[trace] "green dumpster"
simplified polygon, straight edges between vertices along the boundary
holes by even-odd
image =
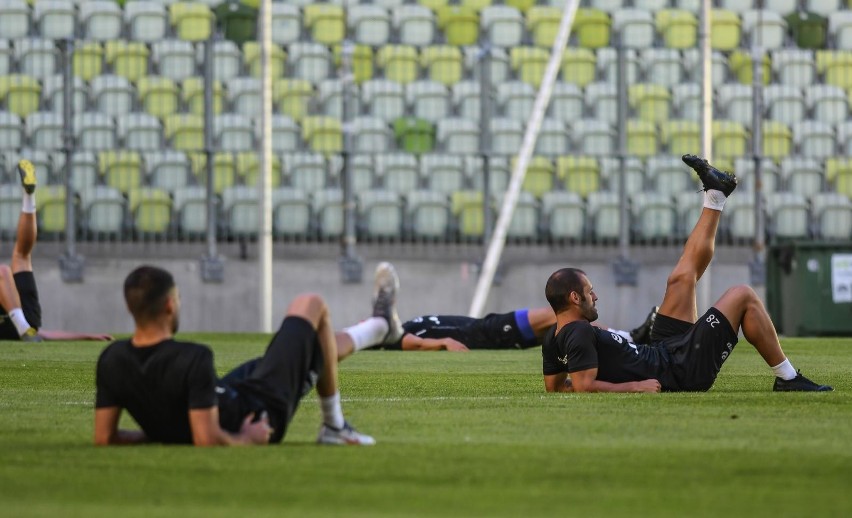
[[[767,307],[780,334],[791,336],[852,336],[852,242],[830,242],[797,241],[770,246],[767,258]]]

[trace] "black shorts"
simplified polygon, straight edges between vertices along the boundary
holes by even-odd
[[[412,334],[421,338],[434,339],[451,338],[463,343],[470,349],[521,349],[540,345],[529,323],[528,310],[522,309],[507,313],[491,313],[482,318],[476,318],[454,315],[434,315],[419,317],[404,323],[403,328],[406,334]],[[401,341],[385,348],[388,349],[401,349]]]
[[[295,414],[300,401],[315,385],[323,368],[323,356],[317,341],[316,331],[309,322],[299,317],[287,317],[270,343],[263,357],[257,358],[238,366],[222,379],[217,390],[219,394],[220,424],[228,431],[237,432],[245,416],[253,412],[258,416],[266,410],[273,432],[269,442],[276,443],[283,439],[287,427]]]
[[[21,302],[21,308],[25,317],[31,326],[37,329],[41,327],[42,323],[41,318],[41,310],[37,288],[33,272],[29,271],[15,273],[13,276],[15,283]],[[3,308],[5,311],[0,316],[0,340],[19,340],[20,336],[7,313],[7,309]]]
[[[677,387],[663,387],[664,390],[681,391],[706,391],[712,386],[724,362],[730,354],[738,341],[738,337],[727,319],[718,309],[712,307],[693,324],[663,315],[658,315],[654,323],[651,340],[654,345],[665,347],[669,354],[672,374],[677,383]]]

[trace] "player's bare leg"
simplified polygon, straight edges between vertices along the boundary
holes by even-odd
[[[13,273],[25,271],[32,271],[32,265],[31,254],[36,242],[37,234],[34,193],[37,186],[35,169],[32,163],[27,160],[22,160],[18,162],[17,170],[20,177],[23,190],[22,210],[18,220],[16,240],[11,259],[11,266]]]
[[[694,322],[697,318],[696,284],[712,260],[715,248],[715,240],[724,200],[736,188],[737,182],[736,177],[718,170],[702,159],[691,155],[684,155],[683,161],[696,171],[704,186],[705,194],[705,203],[700,216],[688,238],[682,255],[669,277],[663,301],[659,309],[659,313],[679,320]]]

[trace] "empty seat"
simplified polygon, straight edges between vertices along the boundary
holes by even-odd
[[[518,81],[511,81],[497,85],[497,103],[505,117],[515,119],[521,121],[525,121],[530,117],[535,100],[536,92],[532,85]]]
[[[587,216],[590,223],[591,235],[594,239],[607,241],[617,239],[620,234],[620,226],[619,224],[621,204],[617,193],[608,191],[597,191],[589,194],[587,202]]]
[[[151,115],[143,113],[129,113],[120,116],[116,119],[117,123],[118,136],[124,144],[124,147],[131,150],[141,150],[150,151],[157,150],[162,148],[162,127],[158,119]]]
[[[202,116],[190,114],[173,114],[165,117],[163,121],[164,127],[164,137],[170,142],[172,147],[178,150],[187,151],[195,151],[203,149],[204,141],[204,125]]]
[[[728,61],[729,68],[732,76],[736,78],[739,82],[745,85],[752,85],[754,70],[751,53],[740,50],[732,52]],[[765,54],[763,58],[763,84],[766,85],[771,81],[771,64],[769,55]]]
[[[170,24],[173,26],[176,36],[182,40],[191,41],[202,41],[207,40],[211,32],[215,16],[208,6],[198,2],[177,2],[169,5],[169,10]]]
[[[25,117],[33,112],[38,111],[41,86],[36,78],[24,75],[16,74],[0,76],[0,101],[5,100],[5,104],[6,110],[20,117]]]
[[[388,151],[391,145],[393,139],[391,130],[388,124],[382,119],[370,117],[357,117],[351,121],[350,129],[352,137],[354,152],[359,153],[382,153]]]
[[[721,51],[713,51],[711,54],[711,79],[714,87],[718,87],[728,81],[728,59]],[[695,48],[682,50],[684,60],[683,62],[685,70],[691,71],[691,81],[699,82],[701,80],[698,72],[701,68],[701,53],[699,49]]]
[[[339,189],[323,189],[318,191],[314,192],[313,197],[314,211],[317,216],[319,235],[323,238],[336,238],[343,234],[343,192]]]
[[[599,75],[607,82],[613,85],[617,83],[618,67],[618,54],[615,48],[605,47],[597,50],[597,59],[596,64]],[[628,49],[624,51],[626,63],[626,72],[628,84],[638,82],[639,72],[640,68],[639,63],[639,56],[637,50],[633,49]]]
[[[0,149],[8,149],[12,150],[22,147],[24,133],[23,132],[23,125],[19,116],[5,111],[0,111]],[[31,124],[28,119],[27,124],[28,133],[32,134]],[[37,144],[33,144],[37,147],[42,147]],[[36,114],[32,114],[31,117]]]
[[[300,121],[308,114],[314,94],[313,88],[310,82],[304,79],[292,79],[283,78],[275,80],[273,87],[273,100],[281,112],[296,121]]]
[[[841,0],[805,0],[804,5],[805,10],[824,16],[829,16],[843,9]],[[849,7],[847,2],[846,8]]]
[[[353,30],[355,41],[361,43],[369,45],[383,45],[388,41],[390,33],[390,17],[387,11],[381,6],[364,4],[350,6],[348,12],[348,26]]]
[[[104,0],[89,0],[79,5],[79,14],[78,18],[81,25],[81,31],[84,38],[90,40],[98,40],[102,41],[116,39],[121,36],[123,28],[123,14],[121,9],[115,2]]]
[[[465,118],[478,121],[480,117],[480,93],[481,91],[479,82],[473,81],[461,81],[451,86],[451,96],[452,104],[459,116]]]
[[[438,121],[436,130],[437,141],[441,149],[449,153],[470,154],[476,154],[479,149],[479,142],[480,134],[478,122],[469,119],[461,118],[446,118]]]
[[[571,133],[573,136],[575,144],[575,149],[584,154],[597,156],[613,154],[615,149],[615,131],[609,123],[598,119],[580,119],[571,124]]]
[[[327,79],[322,81],[318,85],[316,95],[316,101],[319,106],[319,111],[326,115],[342,119],[346,118],[344,111],[344,89],[343,82],[335,79]],[[360,89],[354,85],[349,85],[349,89],[346,96],[347,106],[351,113],[360,113]]]
[[[852,11],[842,10],[828,14],[828,30],[837,48],[847,50],[852,49]]]
[[[798,193],[784,192],[766,193],[766,208],[768,219],[770,235],[776,238],[804,238],[809,236],[808,206],[805,197]]]
[[[486,34],[489,42],[496,46],[510,48],[521,44],[524,33],[524,17],[518,10],[510,6],[495,5],[484,8],[481,13],[480,20],[482,32]]]
[[[537,238],[539,225],[539,209],[537,199],[529,192],[523,191],[519,193],[516,205],[509,226],[506,231],[507,238],[511,239],[528,241]],[[497,207],[502,207],[505,197],[505,193],[498,193],[495,197],[495,202]]]
[[[732,197],[726,202],[725,211],[728,220],[725,227],[727,232],[733,241],[738,242],[749,242],[754,240],[756,235],[756,221],[755,216],[756,210],[754,196],[742,196]]]
[[[491,152],[496,155],[515,155],[519,152],[523,138],[523,124],[520,120],[505,118],[494,118],[490,120],[490,136]]]
[[[402,225],[402,204],[400,195],[395,192],[384,190],[367,190],[358,193],[358,214],[360,226],[364,234],[368,237],[393,238],[400,238]]]
[[[48,233],[57,233],[65,231],[66,223],[66,187],[63,185],[45,185],[39,187],[39,194],[37,201],[38,231]]]
[[[848,197],[842,194],[825,192],[816,194],[811,197],[811,203],[815,233],[816,237],[827,239],[849,239],[852,234],[852,203]]]
[[[572,30],[576,35],[577,44],[581,47],[594,49],[608,46],[610,42],[611,24],[611,20],[607,13],[596,9],[584,8],[578,8],[576,12]]]
[[[361,91],[361,101],[366,110],[370,115],[381,118],[387,121],[391,121],[402,116],[405,112],[405,94],[403,86],[401,84],[385,80],[374,80],[363,83]]]
[[[407,154],[380,154],[375,157],[376,174],[380,183],[386,189],[401,193],[404,193],[418,189],[420,185],[420,181],[419,168],[417,160],[414,156]]]
[[[174,40],[164,40],[155,42],[151,45],[153,61],[157,64],[157,67],[161,75],[172,79],[178,81],[185,79],[188,77],[195,75],[195,68],[196,52],[192,44],[188,41]]]
[[[741,35],[741,21],[739,16],[734,12],[722,9],[712,9],[711,14],[711,47],[716,50],[729,51],[739,47]]]
[[[697,40],[697,31],[698,21],[696,16],[692,12],[681,9],[663,9],[656,12],[655,17],[655,23],[657,32],[662,35],[664,45],[669,48],[674,49],[686,49],[695,47]]]
[[[686,167],[680,158],[681,154],[667,156],[663,155],[649,157],[647,163],[647,177],[654,182],[655,188],[655,192],[667,195],[672,195],[687,191],[695,191],[697,187],[692,171]]]
[[[628,94],[629,103],[639,118],[645,121],[656,122],[661,122],[669,119],[670,109],[671,95],[667,87],[658,84],[645,83],[629,85]]]
[[[23,39],[16,42],[15,47],[15,57],[18,63],[18,67],[20,72],[29,76],[40,78],[44,78],[53,75],[59,71],[58,66],[58,62],[59,54],[52,41],[45,39]]]
[[[93,112],[86,112],[88,113],[76,114],[74,120],[74,130],[77,140],[77,145],[83,149],[98,150],[111,149],[116,147],[116,136],[115,127],[112,118],[103,113]]]
[[[533,47],[517,47],[510,50],[510,60],[511,66],[520,80],[537,88],[541,83],[549,58],[549,53],[544,49]]]
[[[29,115],[26,119],[26,128],[29,139],[30,145],[37,149],[54,150],[62,149],[64,137],[64,123],[62,115],[56,112],[36,112]],[[12,118],[6,119],[10,121],[17,119],[19,124],[18,129],[21,129],[20,120],[16,116],[9,114]],[[13,148],[21,147],[21,139],[18,135],[18,146],[8,146]]]
[[[565,239],[578,240],[583,237],[585,226],[585,207],[583,201],[577,193],[555,191],[546,193],[542,196],[542,213],[548,234],[552,239],[561,240]]]
[[[640,56],[640,60],[647,82],[668,87],[681,83],[684,79],[683,60],[680,53],[676,50],[672,49],[668,49],[648,48],[641,51]]]
[[[569,83],[573,83],[581,87],[584,87],[591,82],[595,80],[596,68],[596,56],[592,50],[583,48],[572,48],[570,47],[565,49],[562,59],[561,74],[562,80]]]
[[[852,159],[845,157],[832,157],[827,160],[825,165],[826,173],[826,179],[832,189],[847,196],[852,195]]]
[[[562,9],[546,6],[536,6],[529,9],[526,13],[526,25],[527,29],[532,35],[533,44],[540,47],[551,47],[557,36],[562,16]]]
[[[561,180],[566,190],[572,193],[585,198],[588,194],[600,190],[601,176],[598,160],[594,157],[581,155],[567,155],[558,157],[556,161],[556,170],[557,178]],[[551,193],[545,193],[542,200],[544,203],[546,197]]]
[[[181,84],[181,99],[186,105],[188,112],[197,115],[203,115],[205,111],[205,98],[204,96],[205,86],[203,78],[197,77],[191,77],[184,80]],[[225,98],[225,89],[220,81],[214,80],[212,87],[212,99],[213,103],[212,108],[213,113],[217,114],[222,112]],[[249,94],[249,101],[243,101],[246,108],[252,108],[256,106],[252,101],[256,102],[256,98],[251,96],[254,91],[250,82],[246,87]],[[243,83],[239,85],[234,85],[238,90],[244,87]],[[244,93],[241,89],[240,96]]]
[[[752,123],[752,111],[753,103],[752,99],[753,91],[751,85],[732,83],[728,83],[719,87],[716,102],[719,110],[725,119],[735,121],[749,128]]]
[[[700,136],[701,132],[699,123],[694,120],[671,120],[660,123],[660,134],[661,142],[671,155],[681,156],[688,153],[693,153],[700,148]]]
[[[746,147],[747,134],[744,126],[740,122],[729,120],[714,120],[713,125],[714,153],[720,157],[725,158],[734,158],[745,155]]]
[[[830,124],[837,124],[847,121],[849,112],[847,98],[843,90],[837,86],[820,84],[814,84],[805,88],[805,101],[808,109],[812,112],[815,119],[822,122]]]
[[[738,179],[738,189],[744,191],[752,191],[756,190],[755,165],[754,159],[750,157],[741,157],[734,160],[733,165],[733,171],[736,175]],[[781,189],[781,185],[780,174],[776,163],[767,158],[763,158],[760,163],[761,169],[761,189],[765,192],[773,192]]]
[[[387,45],[380,48],[377,54],[377,64],[384,72],[384,77],[393,81],[404,84],[413,81],[417,78],[418,62],[419,60],[416,48],[412,46],[400,45]]]
[[[644,240],[666,239],[674,236],[677,222],[675,206],[669,195],[657,192],[638,192],[631,195],[633,226],[637,238]]]
[[[272,129],[272,149],[274,153],[278,153],[295,151],[300,146],[301,130],[293,119],[284,115],[273,114],[271,123]],[[258,141],[261,139],[261,128],[258,123],[256,137]]]
[[[130,112],[132,110],[136,93],[133,87],[129,81],[123,77],[112,75],[102,75],[93,79],[90,84],[90,92],[92,99],[92,104],[97,107],[98,111],[108,115],[115,116]]]
[[[799,152],[805,156],[820,159],[824,159],[836,154],[836,136],[832,126],[824,122],[808,120],[794,124],[792,127],[794,142],[798,148]]]
[[[428,77],[433,81],[449,86],[458,82],[462,76],[462,63],[463,59],[462,54],[458,47],[443,45],[434,45],[423,49],[420,56],[420,64],[424,69]]]
[[[247,236],[256,235],[259,229],[259,212],[258,208],[259,198],[258,188],[246,186],[232,186],[222,190],[222,205],[225,221],[225,228],[230,236]]]
[[[124,220],[126,208],[125,199],[118,190],[108,186],[96,185],[80,192],[83,210],[83,217],[82,226],[88,235],[99,236],[103,234],[120,235],[124,228]]]
[[[145,42],[153,42],[161,40],[165,37],[168,17],[164,5],[156,1],[147,1],[137,0],[132,2],[127,2],[124,6],[124,19],[129,30],[129,37],[133,40]]]
[[[367,45],[359,44],[352,47],[349,46],[345,47],[348,54],[351,49],[351,71],[356,84],[360,84],[372,78],[374,74],[374,56],[372,48]],[[340,69],[343,65],[344,57],[344,47],[340,45],[335,45],[333,49],[333,56],[334,66]]]
[[[114,74],[124,77],[133,82],[147,74],[149,56],[150,52],[145,44],[141,42],[131,42],[120,40],[107,41],[104,46],[105,52],[105,60],[111,67]]]
[[[52,112],[63,113],[64,107],[64,80],[62,75],[54,75],[42,79],[42,106],[49,106]],[[89,88],[80,77],[75,76],[73,80],[73,85],[72,89],[73,97],[73,111],[76,113],[86,111],[88,100]]]
[[[230,80],[227,84],[228,95],[230,104],[233,106],[235,112],[252,117],[259,117],[261,113],[261,84],[259,79],[250,77],[237,77]]]
[[[569,83],[558,82],[553,85],[550,104],[550,117],[566,122],[570,122],[576,119],[582,118],[584,113],[584,98],[583,93],[577,85]]]
[[[243,115],[237,114],[221,114],[214,117],[214,133],[218,147],[223,151],[241,151],[253,149],[254,139],[253,141],[254,129],[251,120]]]
[[[477,82],[481,81],[483,73],[488,76],[492,85],[496,85],[504,81],[508,80],[510,65],[509,57],[505,49],[497,47],[490,48],[487,54],[482,52],[478,47],[464,47],[464,66],[467,75],[472,76]]]
[[[73,52],[72,64],[72,68],[74,76],[86,81],[90,80],[94,77],[102,73],[103,65],[104,50],[101,44],[97,42],[84,42],[76,45]]]
[[[743,32],[751,39],[752,45],[758,45],[763,48],[768,49],[773,49],[782,47],[784,43],[784,37],[787,28],[786,23],[780,14],[769,10],[749,10],[742,13],[741,19]]]
[[[311,230],[313,216],[310,196],[303,190],[286,187],[280,187],[272,190],[272,218],[273,232],[275,236],[302,237],[308,236]]]
[[[133,230],[142,234],[165,234],[171,229],[172,200],[168,192],[162,189],[147,187],[139,187],[128,191],[128,207],[132,218]]]
[[[822,50],[817,52],[815,57],[817,72],[823,76],[825,83],[847,89],[852,88],[852,53],[841,51]]]
[[[301,23],[301,18],[299,6],[282,2],[273,2],[271,6],[271,39],[277,44],[289,44],[298,41],[300,37]]]
[[[242,180],[245,185],[256,187],[258,184],[262,174],[261,161],[261,157],[256,151],[245,151],[235,154],[235,172]],[[273,188],[277,188],[281,183],[282,178],[280,172],[283,165],[277,155],[272,155],[270,166],[270,183]]]
[[[614,192],[619,192],[621,179],[623,177],[625,181],[626,193],[633,193],[646,190],[645,167],[641,159],[634,156],[630,156],[624,159],[609,156],[599,157],[601,177],[607,185],[607,189]]]
[[[341,42],[345,35],[344,14],[342,6],[313,3],[303,8],[303,16],[304,25],[311,33],[311,39],[319,43],[327,45]]]
[[[657,130],[655,124],[646,120],[636,119],[629,119],[627,122],[627,150],[630,155],[646,158],[657,154],[658,150]]]
[[[449,220],[449,205],[447,195],[429,190],[417,190],[406,193],[406,225],[413,236],[419,238],[445,238],[447,233]]]
[[[167,150],[158,150],[156,151],[149,151],[144,154],[145,172],[149,186],[160,188],[172,192],[188,184],[190,162],[185,153],[177,151]]]
[[[100,175],[103,177],[105,184],[116,189],[126,195],[130,190],[141,186],[142,170],[142,160],[139,152],[133,151],[118,151],[110,150],[108,151],[101,151],[98,155],[98,167]]]
[[[847,153],[852,152],[852,121],[848,121],[837,124],[837,139],[838,145],[843,147]]]
[[[139,100],[146,112],[161,119],[166,116],[178,112],[178,97],[179,91],[177,86],[173,80],[167,77],[151,76],[147,76],[139,79],[137,83],[137,92]]]
[[[479,20],[477,12],[473,9],[469,7],[457,5],[445,5],[437,10],[437,24],[439,28],[443,30],[448,44],[455,46],[472,45],[476,43],[479,35]]]
[[[432,122],[436,122],[441,119],[447,116],[449,112],[449,94],[446,87],[442,84],[434,81],[423,80],[410,83],[406,86],[406,100],[409,106],[411,106],[414,116],[426,119]]]
[[[312,42],[294,42],[289,47],[289,59],[292,64],[295,75],[295,77],[304,79],[316,83],[328,77],[331,70],[331,55],[327,47],[318,43]]]
[[[814,54],[812,50],[797,49],[789,48],[782,48],[774,51],[772,55],[772,68],[778,78],[780,83],[787,85],[801,87],[805,87],[814,83],[816,72]]]
[[[780,167],[781,178],[785,186],[787,191],[798,193],[808,197],[823,190],[824,170],[820,162],[815,158],[799,156],[790,156],[781,160]]]
[[[541,124],[534,153],[547,156],[555,156],[567,153],[568,149],[568,135],[565,123],[561,120],[544,118]]]
[[[455,227],[460,237],[465,240],[478,238],[482,236],[484,232],[484,197],[482,191],[475,191],[465,190],[452,193],[450,200],[450,209],[455,221]]]
[[[763,142],[762,149],[765,156],[777,161],[791,154],[794,141],[793,135],[789,126],[778,121],[764,120],[762,126],[762,132]]]
[[[27,3],[23,0],[5,0],[0,8],[0,39],[9,39],[13,40],[26,37],[29,31],[30,25],[30,11]]]
[[[393,22],[394,26],[398,32],[401,43],[408,45],[415,45],[420,46],[427,45],[433,42],[435,27],[435,22],[434,15],[431,10],[421,5],[400,5],[393,10]]]
[[[76,23],[74,3],[69,0],[39,0],[33,7],[33,22],[38,28],[38,34],[44,38],[54,40],[74,37]]]
[[[309,192],[313,192],[326,187],[327,165],[325,158],[321,155],[316,153],[296,153],[284,155],[283,168],[284,173],[289,182],[290,186]]]
[[[612,29],[620,34],[622,43],[625,47],[644,48],[650,47],[654,44],[655,28],[654,20],[651,11],[640,9],[618,9],[612,15]]]
[[[302,119],[302,137],[304,142],[314,151],[327,154],[340,152],[343,148],[342,128],[340,119],[324,116],[313,116]]]
[[[177,188],[173,191],[173,205],[174,215],[173,220],[176,221],[180,234],[185,238],[189,236],[202,234],[206,232],[207,228],[207,206],[206,189],[202,186],[186,186]]]
[[[701,106],[701,85],[694,83],[682,83],[672,87],[672,105],[675,112],[683,119],[694,121],[700,120]]]
[[[532,156],[528,163],[522,186],[523,191],[529,192],[538,198],[544,193],[553,190],[554,180],[554,165],[549,157],[541,156]],[[511,169],[513,173],[517,162],[517,157],[513,157],[511,161]]]
[[[424,154],[420,160],[420,174],[430,188],[435,191],[448,195],[465,187],[465,183],[464,162],[461,156],[455,155],[433,154]]]
[[[806,113],[805,98],[800,89],[794,86],[777,84],[772,84],[765,87],[763,95],[769,118],[789,125],[804,120]]]
[[[407,152],[417,154],[429,152],[434,148],[435,130],[434,125],[429,121],[424,119],[413,117],[401,117],[393,120],[393,129],[399,147]]]

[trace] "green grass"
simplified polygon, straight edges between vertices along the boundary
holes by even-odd
[[[282,445],[265,448],[203,449],[157,446],[96,449],[91,446],[94,363],[103,344],[83,343],[28,345],[0,342],[0,516],[545,516],[852,516],[852,379],[852,339],[788,339],[783,343],[794,365],[818,381],[833,384],[836,392],[824,394],[773,394],[771,372],[746,342],[741,342],[709,394],[618,395],[544,395],[539,351],[450,353],[363,352],[345,361],[340,370],[345,415],[361,430],[375,436],[379,444],[371,448],[316,447],[313,443],[321,415],[312,395],[304,401]],[[221,373],[263,350],[267,339],[259,335],[186,335],[182,337],[212,344]]]

